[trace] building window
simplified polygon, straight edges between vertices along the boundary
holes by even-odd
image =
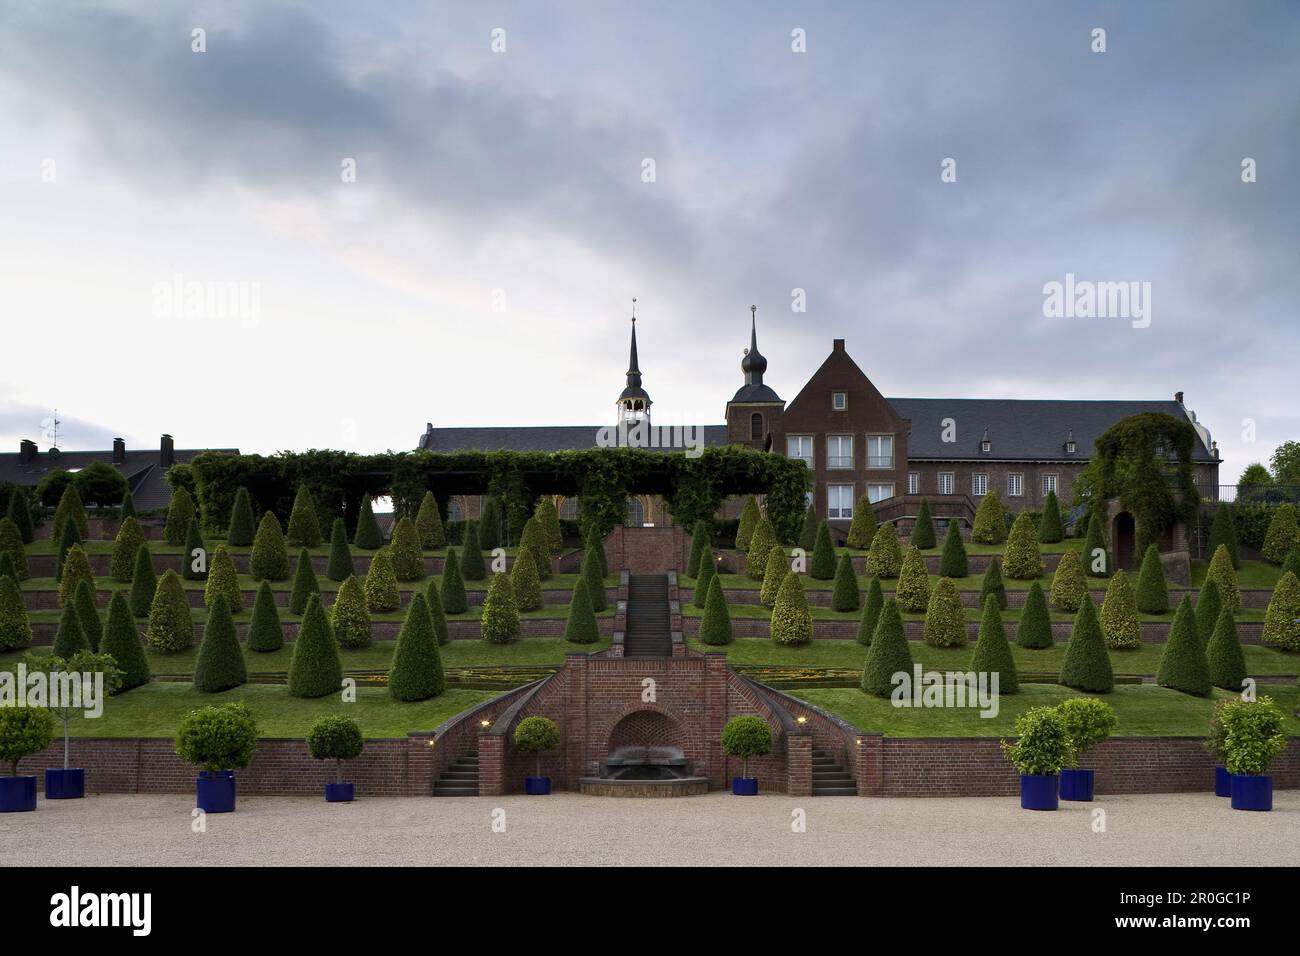
[[[867,468],[892,468],[894,463],[893,454],[893,436],[867,436],[867,451],[868,459]]]
[[[574,521],[578,520],[579,516],[578,511],[578,499],[575,497],[566,497],[562,502],[559,509],[559,516],[561,520]]]
[[[954,480],[954,473],[938,473],[938,493],[942,495],[949,495],[953,494]]]
[[[894,496],[894,484],[868,484],[867,489],[869,501],[874,504]]]
[[[763,416],[759,413],[753,413],[751,417],[751,440],[761,440],[763,436]]]
[[[838,436],[834,435],[827,437],[827,469],[851,469],[853,465],[853,436],[849,435]]]
[[[914,495],[919,493],[919,473],[915,472],[909,472],[907,479],[908,495]]]
[[[972,495],[975,497],[982,497],[988,493],[988,476],[984,473],[974,473],[972,476]]]
[[[807,491],[805,494],[805,500],[804,504],[805,510],[812,506],[814,498],[814,493],[811,491]]]
[[[1008,484],[1007,488],[1009,497],[1021,497],[1023,494],[1023,474],[1019,473],[1010,473],[1008,476]]]
[[[827,517],[831,519],[851,519],[853,515],[853,496],[854,486],[850,484],[833,484],[828,486],[828,512]]]
[[[803,435],[792,435],[787,438],[788,448],[787,455],[791,458],[802,459],[809,468],[813,468],[813,442],[811,436]]]
[[[452,498],[448,500],[448,521],[457,522],[464,520],[463,508],[461,502],[458,498]]]
[[[1042,488],[1044,497],[1050,493],[1055,493],[1057,490],[1057,474],[1042,474]]]
[[[833,410],[837,411],[846,409],[847,401],[847,396],[845,392],[833,392],[833,398],[832,402],[833,406]]]
[[[626,526],[631,527],[640,527],[645,525],[645,513],[643,503],[639,498],[634,497],[627,500],[627,514],[625,522]]]

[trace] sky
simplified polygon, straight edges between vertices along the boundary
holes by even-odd
[[[412,449],[427,421],[439,426],[611,423],[624,376],[633,296],[643,377],[660,423],[717,424],[737,387],[753,303],[770,383],[788,402],[840,339],[883,394],[902,397],[1169,399],[1178,390],[1221,446],[1223,483],[1300,432],[1295,383],[1300,353],[1300,4],[1294,2],[994,3],[296,3],[7,1],[0,5],[0,301],[5,359],[0,377],[0,448],[29,437],[48,448],[55,407],[63,448],[103,448],[118,434],[132,447],[154,447],[165,431],[183,448]],[[1069,275],[1085,281],[1151,283],[1147,319],[1045,315],[1044,287]]]

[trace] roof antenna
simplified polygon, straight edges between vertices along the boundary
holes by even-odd
[[[53,413],[51,441],[53,449],[58,450],[59,446],[58,442],[59,434],[58,430],[61,422],[58,416],[57,408],[55,408]]]

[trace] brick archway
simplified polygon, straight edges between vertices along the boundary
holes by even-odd
[[[685,752],[688,744],[687,735],[679,722],[662,710],[638,708],[618,718],[606,736],[606,752],[613,752],[616,748],[624,746],[662,747],[672,747]]]

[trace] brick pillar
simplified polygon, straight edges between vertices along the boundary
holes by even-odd
[[[808,796],[812,794],[812,736],[808,733],[787,735],[786,745],[787,793],[790,796]]]
[[[880,734],[860,735],[855,736],[852,746],[855,752],[852,756],[854,760],[854,774],[859,796],[882,796],[884,792],[884,737]]]
[[[507,793],[505,759],[506,736],[487,733],[482,735],[479,740],[479,795],[484,796],[495,796]]]
[[[413,736],[408,737],[407,767],[405,793],[409,796],[432,796],[434,781],[435,750],[433,737],[427,735]]]
[[[727,667],[725,654],[713,652],[706,654],[705,693],[705,728],[708,765],[707,772],[711,787],[726,789],[725,769],[720,737],[728,716],[728,686],[731,675]]]
[[[560,786],[573,790],[579,789],[579,778],[587,774],[587,756],[589,747],[587,702],[589,658],[583,654],[566,654],[563,676],[566,681],[564,708],[564,728],[565,779]]]

